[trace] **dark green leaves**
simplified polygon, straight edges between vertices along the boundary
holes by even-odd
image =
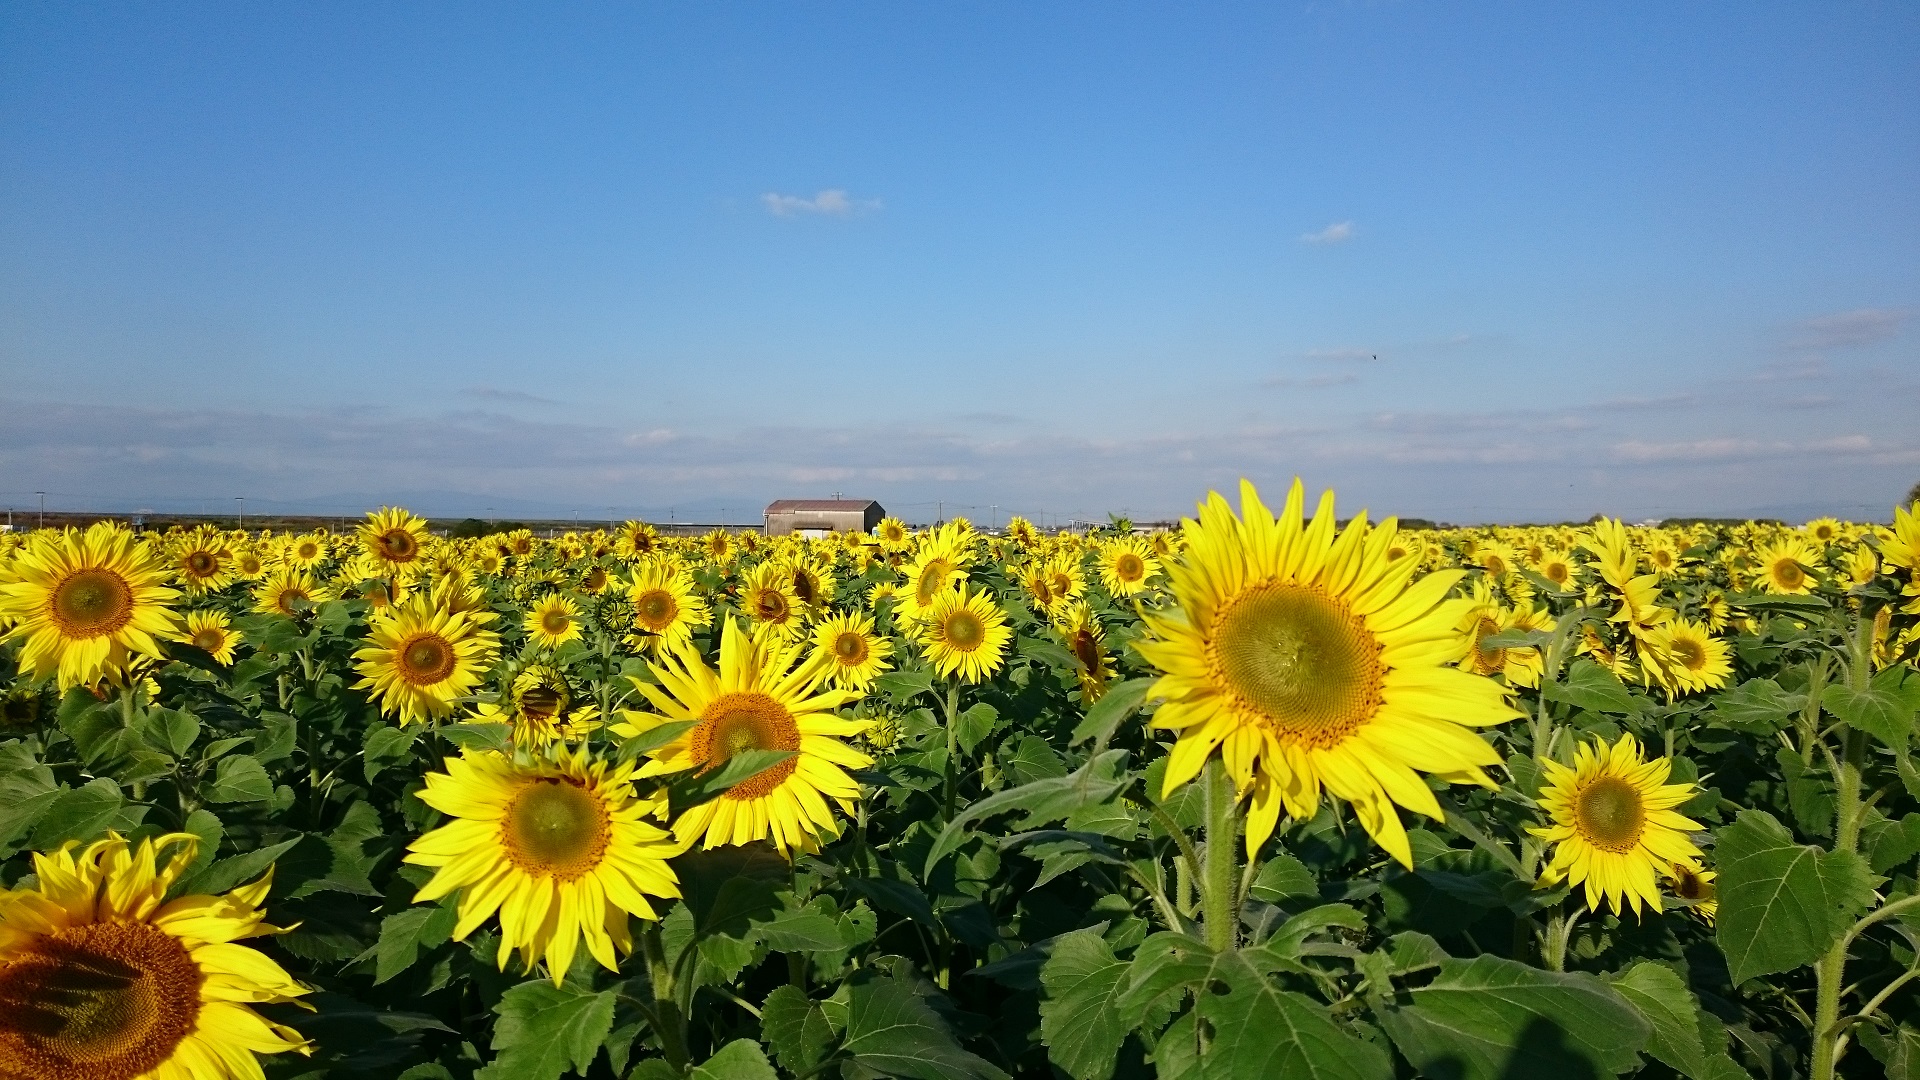
[[[1380,1010],[1380,1021],[1400,1051],[1426,1075],[1445,1075],[1467,1080],[1500,1080],[1504,1077],[1583,1076],[1597,1071],[1616,1075],[1634,1067],[1651,1031],[1651,1024],[1616,991],[1592,975],[1550,972],[1491,956],[1481,956],[1469,961],[1445,960],[1435,981],[1401,995],[1403,1000]]]
[[[1383,1048],[1360,1040],[1337,1024],[1325,1008],[1301,994],[1276,988],[1244,953],[1228,952],[1215,959],[1208,982],[1198,994],[1195,1012],[1211,1031],[1211,1043],[1200,1059],[1199,1076],[1205,1080],[1237,1080],[1248,1077],[1284,1077],[1311,1080],[1390,1080],[1394,1073],[1389,1056]]]
[[[1715,696],[1711,717],[1714,722],[1736,730],[1756,734],[1766,735],[1788,724],[1791,718],[1806,705],[1806,693],[1789,693],[1772,679],[1753,679]]]
[[[1718,1080],[1745,1075],[1726,1053],[1726,1033],[1717,1020],[1704,1013],[1680,976],[1660,963],[1645,960],[1620,975],[1610,977],[1609,982],[1652,1026],[1646,1049],[1650,1055],[1692,1080]]]
[[[261,763],[251,757],[235,755],[220,759],[213,782],[205,786],[203,793],[208,802],[222,804],[268,801],[273,795],[273,784]]]
[[[795,1075],[807,1073],[826,1058],[838,1032],[820,1003],[810,1000],[801,990],[791,985],[782,985],[770,994],[761,1007],[762,1033],[782,1067]]]
[[[1050,1060],[1076,1080],[1106,1080],[1114,1072],[1115,1058],[1132,1025],[1116,1005],[1124,988],[1129,964],[1116,958],[1096,929],[1069,933],[1055,940],[1050,957],[1040,971],[1046,999],[1040,1005],[1042,1032]]]
[[[961,1048],[936,1011],[907,985],[891,977],[859,978],[850,984],[845,1006],[845,1037],[841,1049],[863,1067],[885,1075],[930,1080],[1003,1080],[1006,1074],[984,1059]]]
[[[1069,745],[1077,745],[1090,739],[1101,745],[1111,738],[1122,723],[1144,704],[1149,690],[1156,680],[1142,677],[1111,685],[1075,727],[1069,739]]]
[[[554,1080],[568,1070],[585,1075],[612,1026],[616,996],[611,992],[595,993],[571,984],[557,987],[546,981],[524,982],[506,991],[497,1009],[498,1019],[491,1046],[497,1053],[492,1062],[475,1074],[476,1080]]]
[[[1586,658],[1576,659],[1562,681],[1546,683],[1543,692],[1547,698],[1596,712],[1622,714],[1637,712],[1645,705],[1644,700],[1635,697],[1611,671]]]
[[[995,794],[971,804],[944,827],[925,860],[925,872],[930,875],[940,860],[961,847],[967,823],[994,815],[1017,810],[1026,812],[1020,827],[1027,828],[1065,817],[1080,807],[1107,801],[1125,789],[1132,779],[1122,771],[1127,755],[1126,751],[1114,750],[1100,755],[1069,776],[1048,778]]]
[[[1904,665],[1894,665],[1876,675],[1866,690],[1856,690],[1837,683],[1826,686],[1821,699],[1822,708],[1856,729],[1867,732],[1889,747],[1905,747],[1910,736],[1916,711],[1920,711],[1920,677]]]
[[[1720,906],[1715,933],[1736,984],[1759,975],[1791,970],[1812,963],[1871,901],[1870,876],[1863,858],[1851,852],[1830,852],[1794,842],[1792,835],[1774,818],[1763,811],[1741,811],[1734,824],[1717,832],[1718,889]]]
[[[457,923],[457,909],[450,904],[445,906],[415,906],[382,919],[379,939],[376,949],[376,985],[388,981],[404,971],[414,963],[421,949],[435,947],[447,941]]]

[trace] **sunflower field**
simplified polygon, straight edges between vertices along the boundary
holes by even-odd
[[[213,1080],[244,1077],[434,1080],[1117,1077],[1512,1080],[1920,1077],[1920,766],[1911,758],[1920,693],[1920,504],[1896,511],[1892,525],[1740,523],[1412,529],[1337,513],[1297,483],[1270,507],[1249,484],[1168,532],[979,530],[964,521],[805,538],[726,532],[670,538],[639,521],[608,531],[442,538],[409,512],[382,509],[353,532],[133,531],[114,523],[0,536],[0,1079]]]

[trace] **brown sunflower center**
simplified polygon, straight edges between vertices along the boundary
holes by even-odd
[[[510,801],[502,825],[502,844],[515,865],[527,873],[573,880],[597,868],[609,844],[611,828],[605,802],[592,792],[569,780],[545,778],[528,782]]]
[[[1577,826],[1583,838],[1593,845],[1607,851],[1620,852],[1631,850],[1639,840],[1645,820],[1645,809],[1640,792],[1626,780],[1612,776],[1602,776],[1588,785],[1577,794],[1574,807]]]
[[[134,598],[131,587],[119,573],[102,567],[74,571],[53,590],[50,613],[64,638],[89,638],[109,635],[123,628],[132,618]]]
[[[1384,670],[1379,643],[1346,604],[1311,586],[1270,582],[1245,589],[1217,613],[1208,650],[1211,668],[1245,712],[1251,712],[1280,737],[1322,748],[1335,745],[1373,717],[1381,705]]]
[[[797,597],[804,604],[811,605],[815,600],[816,592],[815,583],[811,575],[803,571],[795,571],[793,575],[793,586]]]
[[[1091,673],[1098,673],[1102,660],[1098,641],[1092,631],[1086,628],[1080,628],[1072,633],[1070,640],[1071,651],[1084,669]]]
[[[1056,571],[1049,576],[1049,584],[1053,592],[1061,597],[1071,595],[1073,582],[1071,576],[1064,572]]]
[[[457,657],[453,644],[439,634],[428,632],[416,636],[404,642],[397,652],[397,666],[400,677],[410,685],[425,686],[440,683],[451,675],[456,665]]]
[[[1482,567],[1493,575],[1503,575],[1507,572],[1508,564],[1503,557],[1495,553],[1488,553],[1482,557]]]
[[[203,651],[211,653],[221,650],[225,643],[225,635],[218,627],[205,627],[196,631],[192,637],[192,644]]]
[[[541,621],[542,628],[546,633],[556,635],[565,632],[571,625],[571,617],[562,609],[554,608],[543,613]]]
[[[959,607],[947,615],[941,626],[942,636],[948,646],[964,652],[970,652],[980,647],[986,637],[986,628],[981,618],[969,608]]]
[[[296,549],[297,556],[304,560],[312,560],[317,558],[319,553],[318,545],[312,541],[306,541],[299,544]]]
[[[785,596],[776,589],[764,588],[756,591],[753,601],[753,611],[758,619],[765,622],[780,622],[787,618],[790,608]]]
[[[561,712],[567,703],[566,697],[556,688],[544,685],[534,685],[521,692],[518,699],[521,711],[529,716],[541,718],[550,718]]]
[[[1683,899],[1698,901],[1715,899],[1716,895],[1716,887],[1692,868],[1681,864],[1675,864],[1673,888],[1676,895]]]
[[[243,573],[249,575],[258,575],[263,567],[263,563],[258,556],[250,554],[239,556],[238,565]]]
[[[171,1058],[176,1048],[194,1028],[200,1009],[201,972],[177,939],[145,923],[101,923],[68,928],[30,941],[22,954],[0,968],[0,1076],[53,1080],[125,1080],[150,1073]]]
[[[671,625],[677,614],[677,605],[670,592],[663,589],[652,589],[635,598],[634,602],[637,619],[650,630],[658,632]]]
[[[690,756],[701,764],[702,772],[717,768],[737,754],[750,749],[792,751],[800,749],[800,733],[793,717],[782,704],[766,694],[755,692],[732,692],[721,695],[707,706],[690,737]],[[737,800],[749,800],[770,794],[796,770],[798,757],[787,759],[733,786],[722,797]]]
[[[1672,642],[1671,651],[1689,670],[1696,671],[1702,670],[1707,664],[1707,654],[1701,643],[1690,638],[1679,638]]]
[[[411,561],[418,553],[418,545],[411,532],[405,529],[392,529],[380,535],[378,543],[384,555],[389,561],[400,562]]]
[[[214,555],[205,551],[194,551],[189,554],[185,561],[188,570],[193,576],[202,577],[213,574],[218,568],[218,561]]]
[[[1549,562],[1542,567],[1542,575],[1548,580],[1557,585],[1564,585],[1570,580],[1571,572],[1567,563],[1558,560],[1554,560]]]
[[[1800,586],[1804,580],[1805,575],[1798,563],[1790,558],[1777,560],[1773,566],[1773,575],[1776,581],[1785,587],[1792,588]]]
[[[1505,669],[1507,654],[1504,648],[1487,646],[1484,642],[1487,637],[1497,634],[1500,629],[1497,621],[1483,614],[1474,628],[1473,634],[1475,645],[1474,669],[1477,674],[1490,675]]]
[[[923,606],[930,605],[939,591],[945,584],[947,576],[952,571],[952,565],[947,559],[935,558],[925,566],[916,585],[916,600]]]
[[[605,588],[608,581],[608,576],[606,570],[600,567],[595,567],[587,575],[584,582],[584,586],[587,590],[597,592]]]
[[[849,666],[856,666],[866,661],[869,651],[864,635],[853,631],[845,631],[836,636],[833,643],[833,652],[840,663]]]
[[[1144,562],[1138,555],[1131,552],[1123,552],[1115,561],[1113,565],[1115,576],[1124,582],[1130,583],[1138,581],[1144,576]]]

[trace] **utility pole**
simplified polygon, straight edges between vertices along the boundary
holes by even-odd
[[[997,529],[997,504],[990,504],[990,529]]]
[[[936,524],[940,524],[944,522],[943,500],[937,500]]]
[[[238,526],[243,531],[245,527],[244,516],[244,497],[236,497]]]
[[[35,492],[39,497],[39,521],[38,528],[45,529],[44,516],[45,518],[45,497],[46,493],[42,491]]]

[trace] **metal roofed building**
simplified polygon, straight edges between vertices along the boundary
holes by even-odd
[[[817,536],[835,532],[870,532],[886,515],[884,508],[875,501],[839,499],[808,500],[785,499],[774,501],[767,506],[764,516],[764,530],[767,537],[797,533],[808,536]]]

